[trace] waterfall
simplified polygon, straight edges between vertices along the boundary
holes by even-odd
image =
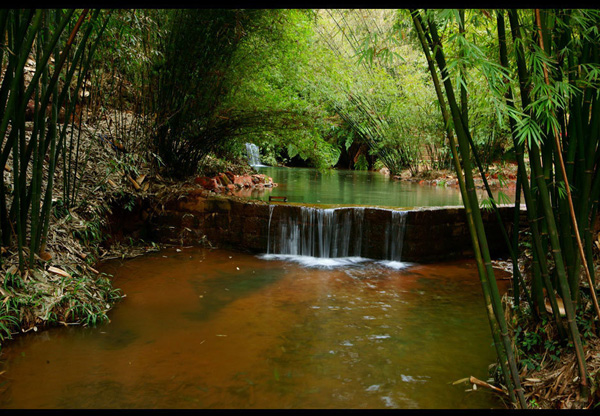
[[[391,221],[386,224],[385,243],[386,259],[394,261],[400,261],[402,252],[404,235],[406,220],[406,211],[391,211]]]
[[[266,166],[262,164],[261,163],[260,158],[260,154],[259,149],[257,145],[252,143],[247,143],[245,144],[249,163],[252,166]]]
[[[274,205],[270,205],[269,208],[269,219],[268,226],[267,239],[268,237],[267,246],[267,255],[269,254],[270,240],[270,235],[271,223],[273,211],[275,206]]]
[[[271,206],[269,218],[267,256],[288,256],[327,259],[356,258],[361,259],[374,258],[399,262],[401,259],[407,212],[374,208],[359,207],[324,209],[309,207],[299,207],[293,210],[288,207]],[[369,210],[369,220],[365,216],[365,211]],[[279,211],[280,215],[273,215],[273,211]],[[374,228],[376,221],[379,228]]]

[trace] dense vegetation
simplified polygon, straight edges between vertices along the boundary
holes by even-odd
[[[578,368],[581,406],[597,402],[597,387],[588,370],[585,350],[594,344],[600,312],[596,298],[597,235],[595,229],[600,191],[600,60],[600,13],[595,10],[224,10],[4,10],[0,11],[0,60],[3,68],[0,83],[0,167],[0,234],[3,264],[14,249],[17,262],[4,277],[3,294],[8,299],[24,286],[28,273],[44,268],[47,240],[52,224],[90,203],[80,184],[91,158],[82,138],[83,125],[107,124],[110,135],[92,134],[95,140],[107,142],[119,155],[110,166],[131,179],[142,165],[171,179],[184,180],[197,174],[213,161],[243,162],[246,142],[258,144],[267,164],[307,165],[319,168],[388,169],[393,174],[453,168],[460,183],[499,363],[494,380],[505,387],[513,407],[532,407],[533,399],[525,397],[521,384],[523,371],[541,368],[540,355],[550,353],[554,362],[573,350]],[[517,206],[523,197],[529,221],[527,230],[504,236],[512,254],[514,281],[509,299],[499,297],[474,185],[474,174],[485,175],[490,164],[511,159],[518,165]],[[5,303],[0,314],[0,337],[8,337],[37,298]],[[62,305],[72,318],[92,323],[105,318],[105,311],[84,308],[91,298],[73,296]],[[106,280],[96,279],[104,305],[118,299]],[[531,253],[531,266],[525,274],[517,267],[519,253]],[[97,243],[86,229],[77,236]],[[485,206],[494,209],[497,203],[490,194]]]

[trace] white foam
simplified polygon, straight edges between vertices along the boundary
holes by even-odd
[[[382,260],[384,261],[379,261],[378,263],[386,267],[397,270],[400,270],[410,266],[412,264],[408,262],[395,261],[391,260]]]
[[[265,254],[258,257],[267,260],[281,260],[294,262],[308,268],[333,268],[356,265],[362,263],[373,260],[367,258],[359,257],[348,257],[326,258],[322,258],[310,256],[305,256],[286,254]]]

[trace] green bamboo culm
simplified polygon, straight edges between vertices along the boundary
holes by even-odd
[[[441,73],[452,117],[453,124],[458,138],[458,147],[461,154],[464,167],[462,171],[465,179],[464,191],[466,195],[464,199],[465,207],[468,211],[468,222],[480,274],[480,278],[490,318],[490,326],[495,340],[500,339],[502,344],[496,345],[501,366],[506,359],[507,365],[503,367],[503,373],[510,392],[514,392],[518,396],[518,406],[523,408],[527,406],[522,389],[511,343],[509,338],[503,310],[494,275],[480,212],[471,171],[469,145],[463,128],[462,117],[455,100],[452,86],[448,76],[441,45],[434,22],[430,20],[428,24],[428,34],[431,39],[431,49]],[[411,14],[424,49],[426,49],[422,19],[419,12],[411,9]],[[514,394],[510,393],[511,399],[516,406],[517,404]],[[458,160],[458,153],[455,158],[455,166],[460,166]],[[435,73],[432,65],[429,72]]]
[[[589,387],[587,379],[587,371],[584,352],[579,331],[575,319],[575,308],[573,303],[564,260],[561,248],[559,234],[556,224],[555,215],[551,202],[550,195],[541,161],[542,157],[537,140],[528,140],[528,148],[532,171],[532,176],[538,188],[538,198],[545,217],[549,239],[552,249],[552,254],[555,264],[555,271],[558,283],[558,287],[563,297],[567,319],[567,324],[575,350],[580,377],[580,382],[582,397],[585,400],[589,394]],[[515,52],[518,69],[519,81],[523,109],[529,109],[531,101],[528,75],[519,24],[517,11],[513,9],[509,11],[509,15],[515,46]],[[547,283],[546,287],[548,295],[553,295],[554,288]]]
[[[549,277],[548,267],[539,232],[539,217],[535,215],[536,208],[527,177],[524,159],[524,152],[523,143],[519,142],[516,131],[516,127],[514,119],[509,116],[509,124],[513,141],[518,167],[519,182],[521,185],[527,208],[527,213],[532,234],[533,244],[533,258],[534,260],[532,289],[536,304],[540,307],[539,311],[533,310],[534,316],[539,317],[539,313],[545,314],[544,298],[542,289],[543,285],[546,287],[552,287]],[[500,52],[500,60],[501,64],[504,68],[508,68],[508,57],[506,45],[506,41],[504,15],[504,11],[497,11],[497,23]],[[554,292],[550,292],[548,297],[550,301],[555,322],[556,323],[559,335],[562,340],[566,340],[566,334]],[[505,96],[508,107],[514,109],[513,95],[510,85]]]
[[[54,174],[63,143],[57,133],[58,113],[65,105],[65,97],[71,96],[70,108],[74,107],[86,67],[79,66],[79,82],[73,87],[72,80],[76,65],[69,65],[69,56],[82,57],[91,33],[98,32],[96,23],[103,11],[97,9],[88,18],[89,10],[38,10],[9,10],[0,12],[0,27],[10,50],[20,51],[16,54],[5,54],[4,47],[1,53],[7,63],[4,77],[0,86],[0,133],[5,140],[0,151],[0,165],[4,166],[12,154],[12,192],[7,196],[4,178],[0,177],[0,229],[2,245],[9,246],[15,240],[18,249],[20,270],[24,272],[25,260],[31,267],[36,262],[36,254],[43,250],[50,223]],[[24,69],[30,59],[35,62],[35,72],[27,84],[24,78]],[[25,113],[31,114],[32,125],[26,126]],[[47,176],[44,172],[45,160],[49,160]],[[70,123],[68,114],[62,127]],[[76,50],[72,55],[71,50],[74,45]]]
[[[517,401],[514,391],[514,387],[509,378],[510,373],[507,367],[507,360],[503,345],[499,336],[500,331],[491,304],[490,294],[486,283],[484,283],[487,278],[484,267],[471,211],[471,205],[469,201],[459,156],[457,152],[457,144],[454,138],[450,116],[448,112],[437,72],[429,50],[431,46],[431,41],[424,31],[420,14],[415,10],[411,10],[411,15],[424,53],[426,57],[434,86],[440,105],[452,154],[452,158],[457,174],[459,186],[464,203],[471,238],[474,250],[479,276],[483,276],[482,285],[486,310],[497,355],[502,374],[505,378],[510,402],[516,405]]]

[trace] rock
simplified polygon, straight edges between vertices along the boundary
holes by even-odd
[[[244,175],[242,176],[236,176],[234,179],[234,184],[243,186],[244,187],[248,188],[252,186],[252,178],[248,175]]]
[[[199,185],[203,187],[204,187],[207,182],[211,179],[207,177],[196,177],[194,182]]]
[[[222,184],[225,186],[231,184],[231,180],[229,178],[225,173],[222,173],[218,175]]]
[[[198,184],[205,189],[215,191],[219,190],[220,186],[220,185],[217,180],[218,179],[206,177],[199,177],[195,179],[195,183]]]
[[[235,174],[233,172],[229,171],[225,172],[225,174],[228,178],[231,183],[233,183],[235,178]]]

